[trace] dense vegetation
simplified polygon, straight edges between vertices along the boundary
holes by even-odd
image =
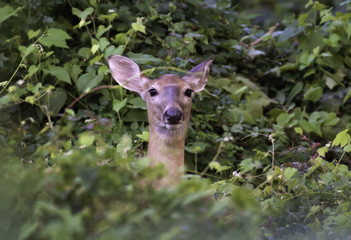
[[[292,3],[264,9],[256,0],[255,10],[229,0],[160,1],[152,0],[140,1],[15,0],[0,3],[0,170],[0,239],[351,239],[351,138],[350,134],[351,58],[351,1],[297,1],[292,13]],[[164,174],[162,167],[150,169],[145,154],[148,138],[145,104],[138,95],[121,88],[111,78],[106,59],[111,54],[125,55],[137,62],[150,78],[169,72],[180,74],[211,56],[215,56],[206,90],[196,95],[186,146],[187,172],[182,182],[169,189],[152,189],[150,182]]]

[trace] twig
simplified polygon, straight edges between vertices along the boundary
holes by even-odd
[[[81,99],[87,95],[98,90],[106,88],[113,89],[111,88],[116,88],[120,85],[101,85],[103,86],[99,86],[92,89],[88,92],[84,93],[74,100],[66,109],[70,109],[71,108]]]
[[[256,45],[261,42],[262,42],[265,37],[269,35],[271,36],[273,34],[275,30],[279,25],[279,23],[277,23],[272,27],[271,27],[269,31],[265,34],[249,45],[252,46]]]
[[[279,23],[276,23],[275,25],[271,27],[269,31],[259,38],[253,42],[249,44],[246,44],[242,42],[240,42],[240,44],[246,47],[250,47],[250,48],[258,44],[263,41],[265,37],[269,35],[271,36],[279,25]]]
[[[206,173],[210,167],[211,163],[215,162],[216,161],[218,157],[221,152],[221,150],[224,144],[224,141],[221,141],[218,148],[216,155],[214,157],[204,170],[202,171],[200,175],[202,176],[206,174]]]
[[[2,89],[1,88],[0,94],[4,91],[12,80],[14,78],[25,59],[31,52],[34,48],[39,40],[43,37],[45,36],[47,29],[48,28],[46,28],[42,35],[31,45],[28,47],[16,69],[10,78]]]

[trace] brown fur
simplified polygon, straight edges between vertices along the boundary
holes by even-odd
[[[168,74],[163,75],[153,81],[140,74],[139,66],[131,60],[125,57],[114,55],[108,58],[110,68],[113,78],[121,85],[130,90],[138,92],[147,104],[149,126],[150,130],[149,137],[148,153],[147,155],[150,160],[150,165],[155,166],[160,163],[164,165],[167,172],[165,177],[154,183],[155,187],[171,185],[178,182],[184,170],[184,150],[186,133],[188,128],[192,103],[193,93],[189,96],[186,96],[185,91],[190,89],[194,92],[200,91],[205,87],[209,71],[209,67],[212,62],[213,57],[192,69],[187,75],[182,78],[176,75]],[[170,109],[176,109],[182,113],[182,118],[175,124],[171,124],[164,119],[164,113]],[[150,95],[150,89],[155,89],[158,93],[154,96]]]

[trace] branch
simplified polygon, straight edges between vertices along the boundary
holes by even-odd
[[[108,88],[110,89],[118,87],[118,85],[101,85],[103,86],[99,86],[92,89],[88,92],[84,93],[74,100],[66,109],[70,109],[71,108],[81,99],[87,95],[91,93],[101,89]]]

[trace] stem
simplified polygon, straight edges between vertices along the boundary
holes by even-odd
[[[337,166],[336,166],[337,168],[340,163],[346,152],[344,151],[342,155],[339,160],[338,159]]]
[[[0,94],[6,89],[8,85],[12,80],[18,71],[22,64],[24,60],[30,53],[36,44],[45,34],[47,30],[47,28],[46,28],[42,35],[29,47],[22,58],[15,71],[7,82],[3,88],[0,92]]]
[[[195,172],[198,173],[197,162],[197,152],[195,152]]]
[[[275,157],[275,153],[274,140],[271,136],[270,134],[270,137],[272,145],[272,168],[274,171]]]
[[[133,33],[134,33],[134,30],[132,30],[127,39],[124,46],[123,47],[122,53],[121,56],[123,54],[131,38]]]
[[[211,161],[203,171],[202,171],[200,175],[202,176],[206,174],[206,173],[210,167],[210,165],[211,163],[216,161],[218,157],[221,152],[221,150],[224,144],[224,141],[221,141],[217,150],[217,152],[213,159]]]
[[[70,109],[71,108],[81,99],[87,95],[98,90],[106,88],[110,88],[111,89],[116,88],[119,86],[117,85],[101,85],[103,86],[99,86],[92,89],[88,92],[84,93],[74,100],[66,109]]]
[[[272,154],[272,174],[271,185],[273,186],[274,177],[274,173],[275,157],[275,152],[274,143],[275,141],[271,133],[269,136],[269,140],[271,141],[272,145],[272,152],[271,150]]]

